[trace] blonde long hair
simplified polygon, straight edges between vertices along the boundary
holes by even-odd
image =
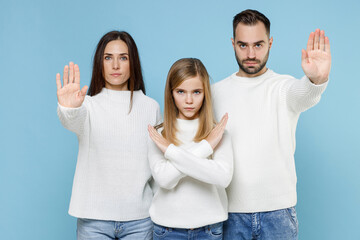
[[[182,82],[190,78],[199,76],[203,84],[204,90],[204,97],[202,106],[199,110],[199,127],[194,139],[195,142],[199,142],[208,136],[216,123],[214,118],[212,106],[210,85],[208,72],[200,60],[195,58],[183,58],[175,62],[171,67],[168,74],[165,89],[165,96],[164,119],[163,123],[155,127],[157,129],[163,127],[162,136],[170,142],[176,145],[181,144],[179,140],[175,137],[178,130],[176,127],[176,122],[179,112],[175,104],[172,92],[177,87],[182,84]]]

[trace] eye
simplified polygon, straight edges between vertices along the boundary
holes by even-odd
[[[195,92],[194,90],[194,94],[198,95],[198,94],[202,93],[198,90],[196,90]]]
[[[183,94],[185,92],[182,90],[177,90],[176,92],[179,94]]]
[[[129,59],[125,56],[123,56],[119,59],[122,61],[125,61]]]
[[[243,49],[247,47],[246,46],[245,44],[240,44],[239,47]]]
[[[255,47],[257,48],[261,48],[262,46],[262,44],[256,44]]]
[[[112,58],[109,56],[105,56],[104,59],[106,60],[110,60]]]

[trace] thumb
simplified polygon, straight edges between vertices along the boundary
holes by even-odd
[[[84,86],[81,90],[81,95],[84,96],[85,96],[88,88],[88,86]]]
[[[307,62],[307,53],[303,48],[302,50],[302,54],[301,59],[303,64]]]

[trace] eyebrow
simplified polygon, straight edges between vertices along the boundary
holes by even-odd
[[[252,44],[256,44],[265,43],[265,41],[264,40],[260,40],[260,41],[255,42]],[[243,42],[239,40],[238,42],[237,40],[237,44],[242,44],[246,45],[249,43]]]
[[[199,91],[203,90],[203,88],[199,88],[197,89],[193,89],[190,91]],[[179,88],[177,88],[173,89],[179,91],[177,90],[187,91],[185,89]]]
[[[104,55],[114,55],[111,53],[104,53]],[[118,55],[128,55],[128,53],[121,53]]]

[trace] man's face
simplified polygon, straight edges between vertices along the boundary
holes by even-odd
[[[235,32],[235,39],[232,39],[232,42],[234,49],[237,62],[238,62],[239,68],[238,76],[245,77],[256,77],[266,72],[266,65],[268,58],[273,39],[268,37],[265,26],[261,21],[256,24],[251,26],[240,23],[237,26]]]

